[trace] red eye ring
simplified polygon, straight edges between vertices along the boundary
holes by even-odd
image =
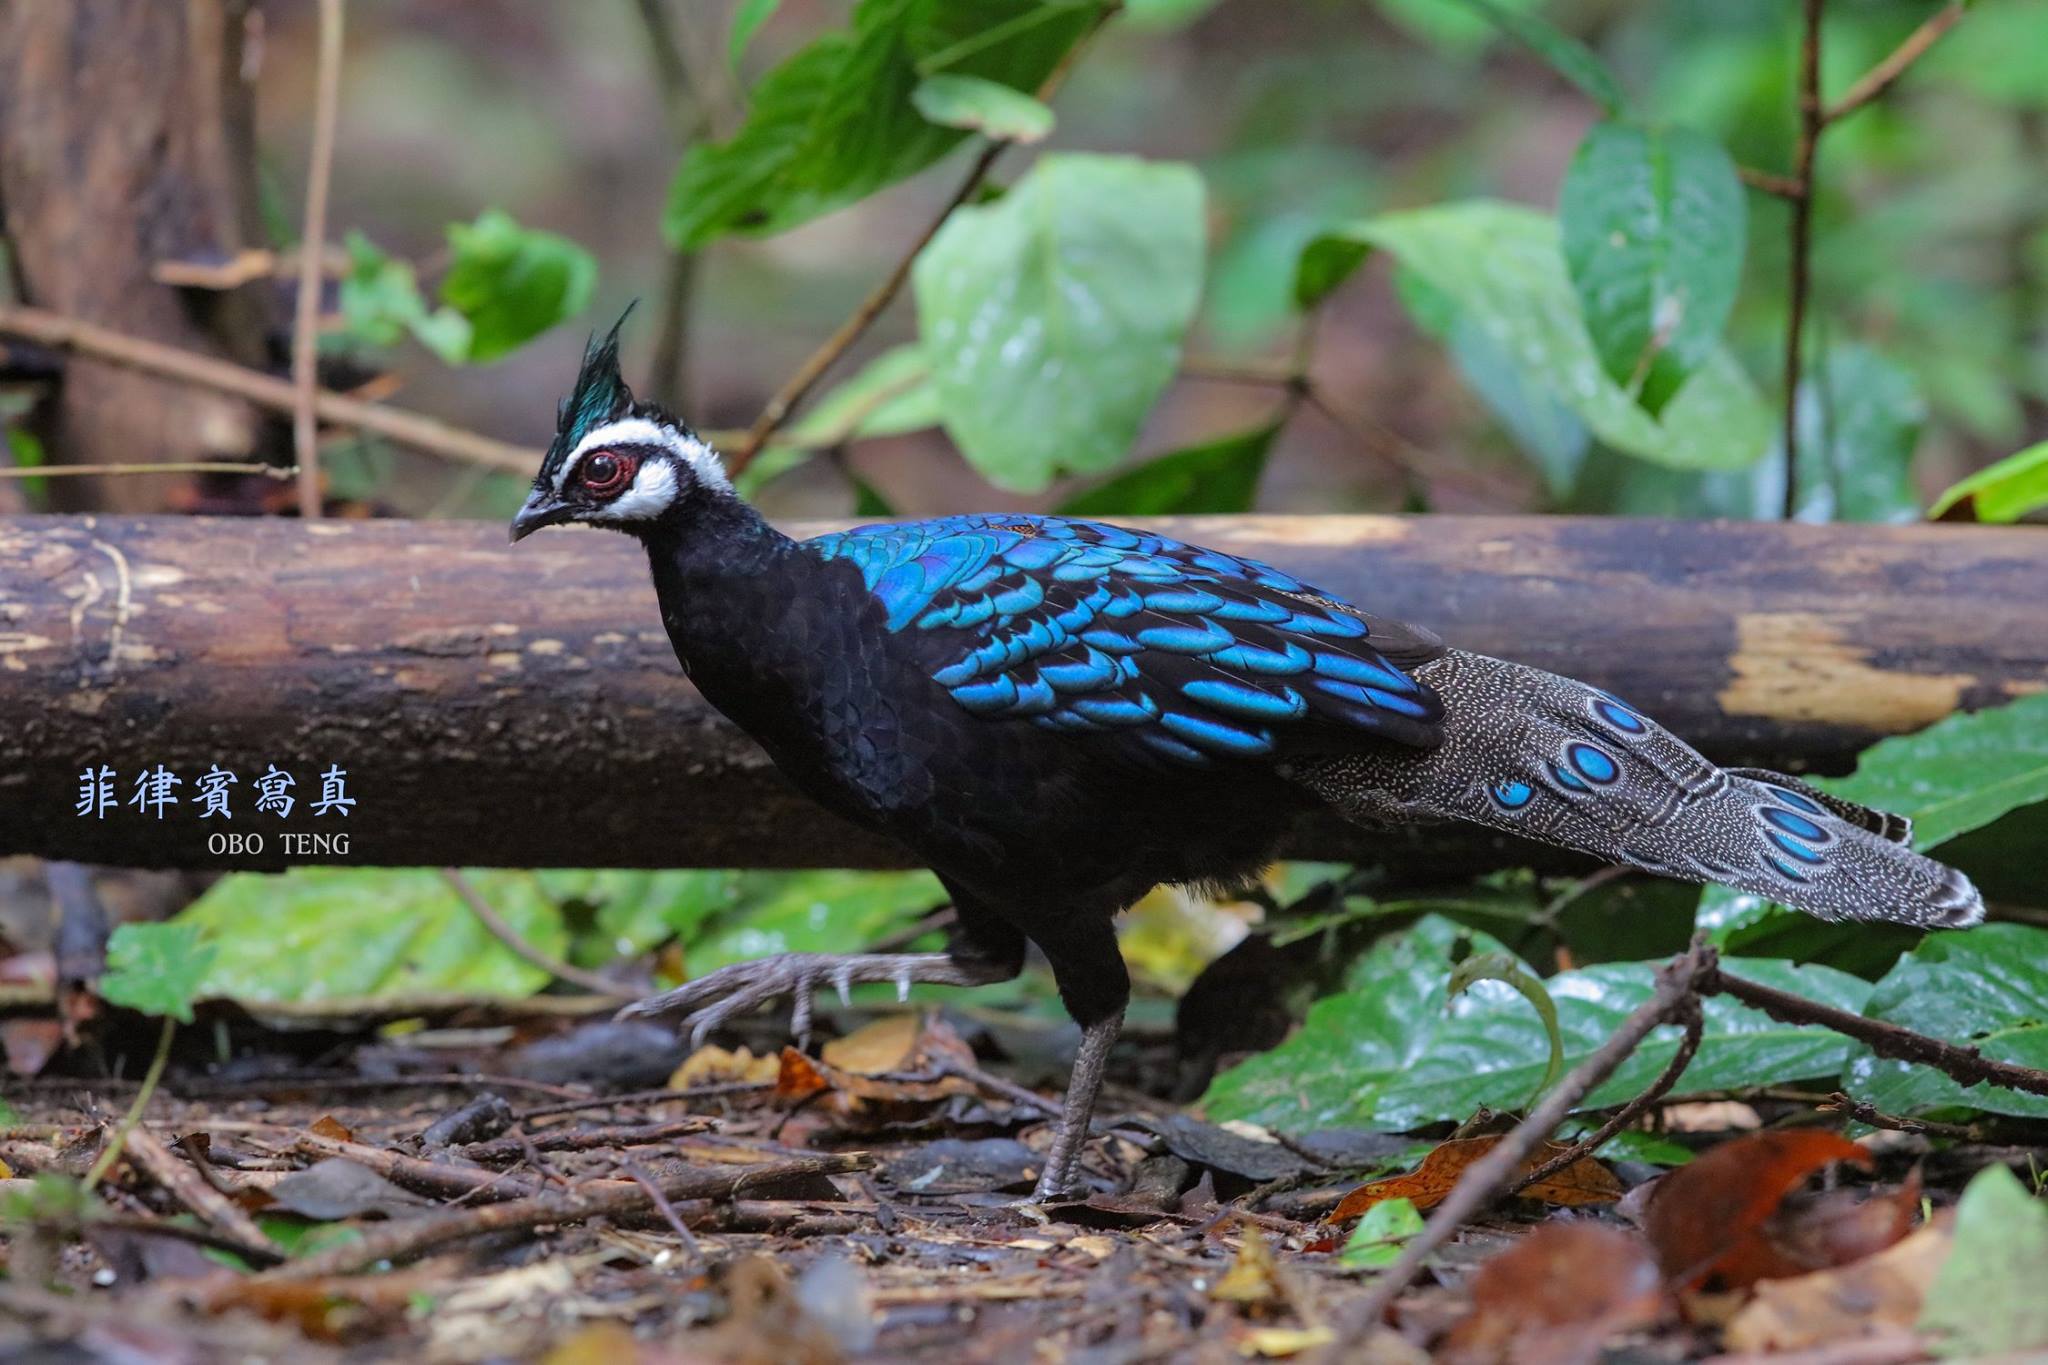
[[[620,452],[601,450],[589,454],[578,466],[578,479],[587,492],[602,497],[612,496],[623,490],[635,475],[637,462],[630,456]]]

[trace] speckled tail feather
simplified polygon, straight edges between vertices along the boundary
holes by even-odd
[[[1475,654],[1453,651],[1411,670],[1443,700],[1445,740],[1427,752],[1382,748],[1290,762],[1289,774],[1354,819],[1371,824],[1451,816],[1680,879],[1729,885],[1830,920],[1880,920],[1929,927],[1961,927],[1982,919],[1982,900],[1966,876],[1911,850],[1909,821],[1834,798],[1794,778],[1757,769],[1720,769],[1629,704],[1573,679]]]

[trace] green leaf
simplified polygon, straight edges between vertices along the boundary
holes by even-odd
[[[214,944],[204,942],[204,929],[191,923],[127,923],[116,926],[107,943],[107,970],[98,983],[101,995],[111,1003],[185,1023],[193,1022],[192,1003],[198,998],[219,950]]]
[[[1747,204],[1733,161],[1714,139],[1685,128],[1643,128],[1603,121],[1583,139],[1562,186],[1559,214],[1563,252],[1586,326],[1608,377],[1622,385],[1654,416],[1678,385],[1710,356],[1736,300],[1745,246]]]
[[[1913,846],[1924,851],[1990,823],[2011,810],[2048,799],[2048,692],[2022,697],[1997,708],[1953,714],[1914,734],[1887,738],[1863,751],[1853,775],[1817,783],[1848,800],[1908,816],[1914,821]]]
[[[2048,1069],[2048,930],[2029,925],[2002,923],[1930,935],[1877,984],[1865,1013],[1934,1037],[1974,1047],[1987,1057],[2037,1069]],[[1903,1113],[1958,1107],[2037,1118],[2048,1117],[2048,1098],[1981,1083],[1965,1088],[1932,1068],[1886,1059],[1860,1049],[1848,1064],[1843,1085],[1858,1098],[1888,1112]]]
[[[419,290],[415,271],[411,263],[388,256],[361,232],[351,230],[345,240],[352,268],[339,287],[339,302],[347,337],[359,345],[390,347],[410,334],[448,364],[463,364],[469,356],[471,337],[470,321],[450,307],[429,311]]]
[[[1393,1198],[1376,1203],[1368,1209],[1352,1232],[1339,1255],[1339,1263],[1350,1268],[1385,1268],[1399,1259],[1405,1242],[1423,1231],[1424,1221],[1412,1201],[1406,1198]]]
[[[1968,520],[1983,523],[2009,523],[2048,506],[2048,442],[2040,443],[2010,456],[1959,481],[1938,496],[1928,514],[1931,520]]]
[[[1155,400],[1172,378],[1200,292],[1205,248],[1202,182],[1192,167],[1120,157],[1071,154],[1045,157],[1008,194],[993,204],[957,210],[920,256],[913,271],[920,330],[947,429],[970,463],[996,486],[1016,491],[1042,490],[1060,471],[1099,472],[1112,467],[1128,449]]]
[[[1478,13],[1505,33],[1524,44],[1558,73],[1599,104],[1609,117],[1621,117],[1628,103],[1612,73],[1589,47],[1533,14],[1489,0],[1459,0],[1465,7]]]
[[[732,17],[728,43],[728,62],[735,70],[739,67],[746,51],[756,34],[777,11],[781,0],[741,0]]]
[[[909,926],[946,900],[948,895],[929,872],[875,873],[842,869],[796,873],[736,873],[736,903],[685,940],[685,954],[693,977],[727,964],[784,952],[844,953],[867,947],[885,935]]]
[[[1294,295],[1297,306],[1305,310],[1316,307],[1349,278],[1368,256],[1374,245],[1368,220],[1342,225],[1311,238],[1302,249],[1295,268]]]
[[[1500,951],[1498,944],[1430,915],[1407,932],[1383,941],[1361,959],[1344,992],[1316,1003],[1299,1031],[1279,1047],[1220,1074],[1202,1103],[1212,1120],[1249,1120],[1291,1132],[1341,1125],[1404,1131],[1431,1122],[1463,1119],[1480,1105],[1503,1109],[1522,1104],[1544,1073],[1548,1047],[1542,1024],[1510,987],[1482,982],[1444,1014],[1453,947],[1463,935],[1480,951]],[[1720,997],[1706,1002],[1702,1045],[1677,1087],[1680,1093],[1748,1087],[1839,1074],[1853,1045],[1824,1029],[1788,1026]],[[1653,993],[1656,963],[1611,963],[1560,973],[1548,980],[1569,1067],[1596,1050]],[[1729,960],[1728,970],[1844,1009],[1861,1010],[1870,984],[1833,970],[1769,960]],[[1587,1102],[1588,1108],[1622,1102],[1650,1084],[1675,1054],[1679,1030],[1660,1027]]]
[[[1927,412],[1909,373],[1868,348],[1854,343],[1831,351],[1815,375],[1801,384],[1796,416],[1800,435],[1798,519],[1806,521],[1909,522],[1919,518],[1919,504],[1911,476],[1912,459]],[[1782,440],[1774,446],[1770,462],[1782,466]]]
[[[1275,423],[1164,455],[1074,496],[1057,510],[1063,515],[1075,516],[1227,514],[1249,512],[1255,503],[1257,486],[1280,425]]]
[[[857,439],[901,434],[938,425],[940,418],[936,391],[932,385],[930,367],[921,348],[911,343],[891,348],[872,359],[862,370],[815,403],[785,435],[789,443],[811,448],[829,448]]]
[[[912,93],[913,104],[926,121],[943,126],[979,132],[991,138],[1025,144],[1041,141],[1053,131],[1054,111],[1034,97],[1002,83],[978,77],[943,72],[924,78]]]
[[[921,79],[942,67],[950,74],[979,77],[1022,91],[1034,90],[1101,12],[1097,3],[1046,4],[1036,0],[860,0],[849,30],[828,32],[767,73],[753,89],[747,123],[727,142],[693,147],[684,156],[671,190],[663,227],[672,245],[694,249],[729,233],[776,233],[838,209],[926,168],[959,143],[965,133],[926,121],[911,101]]]
[[[472,225],[452,224],[447,231],[454,258],[438,289],[441,301],[468,320],[471,329],[466,359],[480,363],[498,359],[546,330],[582,311],[588,304],[597,275],[596,259],[579,245],[553,233],[524,227],[500,210],[486,210]]]
[[[1605,443],[1655,464],[1690,470],[1732,470],[1752,465],[1769,446],[1774,428],[1773,415],[1725,347],[1716,346],[1655,418],[1642,410],[1605,372],[1582,324],[1561,254],[1556,222],[1540,212],[1512,204],[1478,200],[1360,220],[1340,226],[1313,242],[1303,256],[1303,271],[1314,276],[1361,247],[1389,250],[1462,320],[1468,320],[1529,387],[1553,395]]]
[[[2017,1359],[2048,1345],[2048,1298],[2040,1290],[2048,1280],[2048,1203],[2030,1193],[2011,1170],[1995,1161],[1972,1177],[1957,1206],[1952,1248],[1929,1287],[1916,1327],[1933,1341],[1936,1355],[1972,1359]]]
[[[279,875],[237,874],[222,879],[172,922],[208,934],[218,953],[203,981],[203,994],[253,1003],[444,992],[507,996],[526,996],[547,985],[548,975],[517,957],[486,930],[437,873],[429,869],[300,868]],[[561,917],[526,873],[479,871],[468,874],[477,891],[532,945],[554,956],[564,953],[568,936]]]

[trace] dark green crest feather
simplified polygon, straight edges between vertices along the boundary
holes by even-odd
[[[635,401],[620,371],[618,338],[633,305],[629,307],[603,336],[593,333],[588,342],[574,388],[558,405],[557,430],[536,480],[537,486],[551,483],[561,463],[588,432],[605,423],[629,414]]]

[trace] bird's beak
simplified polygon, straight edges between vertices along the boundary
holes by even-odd
[[[535,488],[510,524],[510,541],[515,544],[538,529],[570,520],[575,509],[560,500],[549,490]]]

